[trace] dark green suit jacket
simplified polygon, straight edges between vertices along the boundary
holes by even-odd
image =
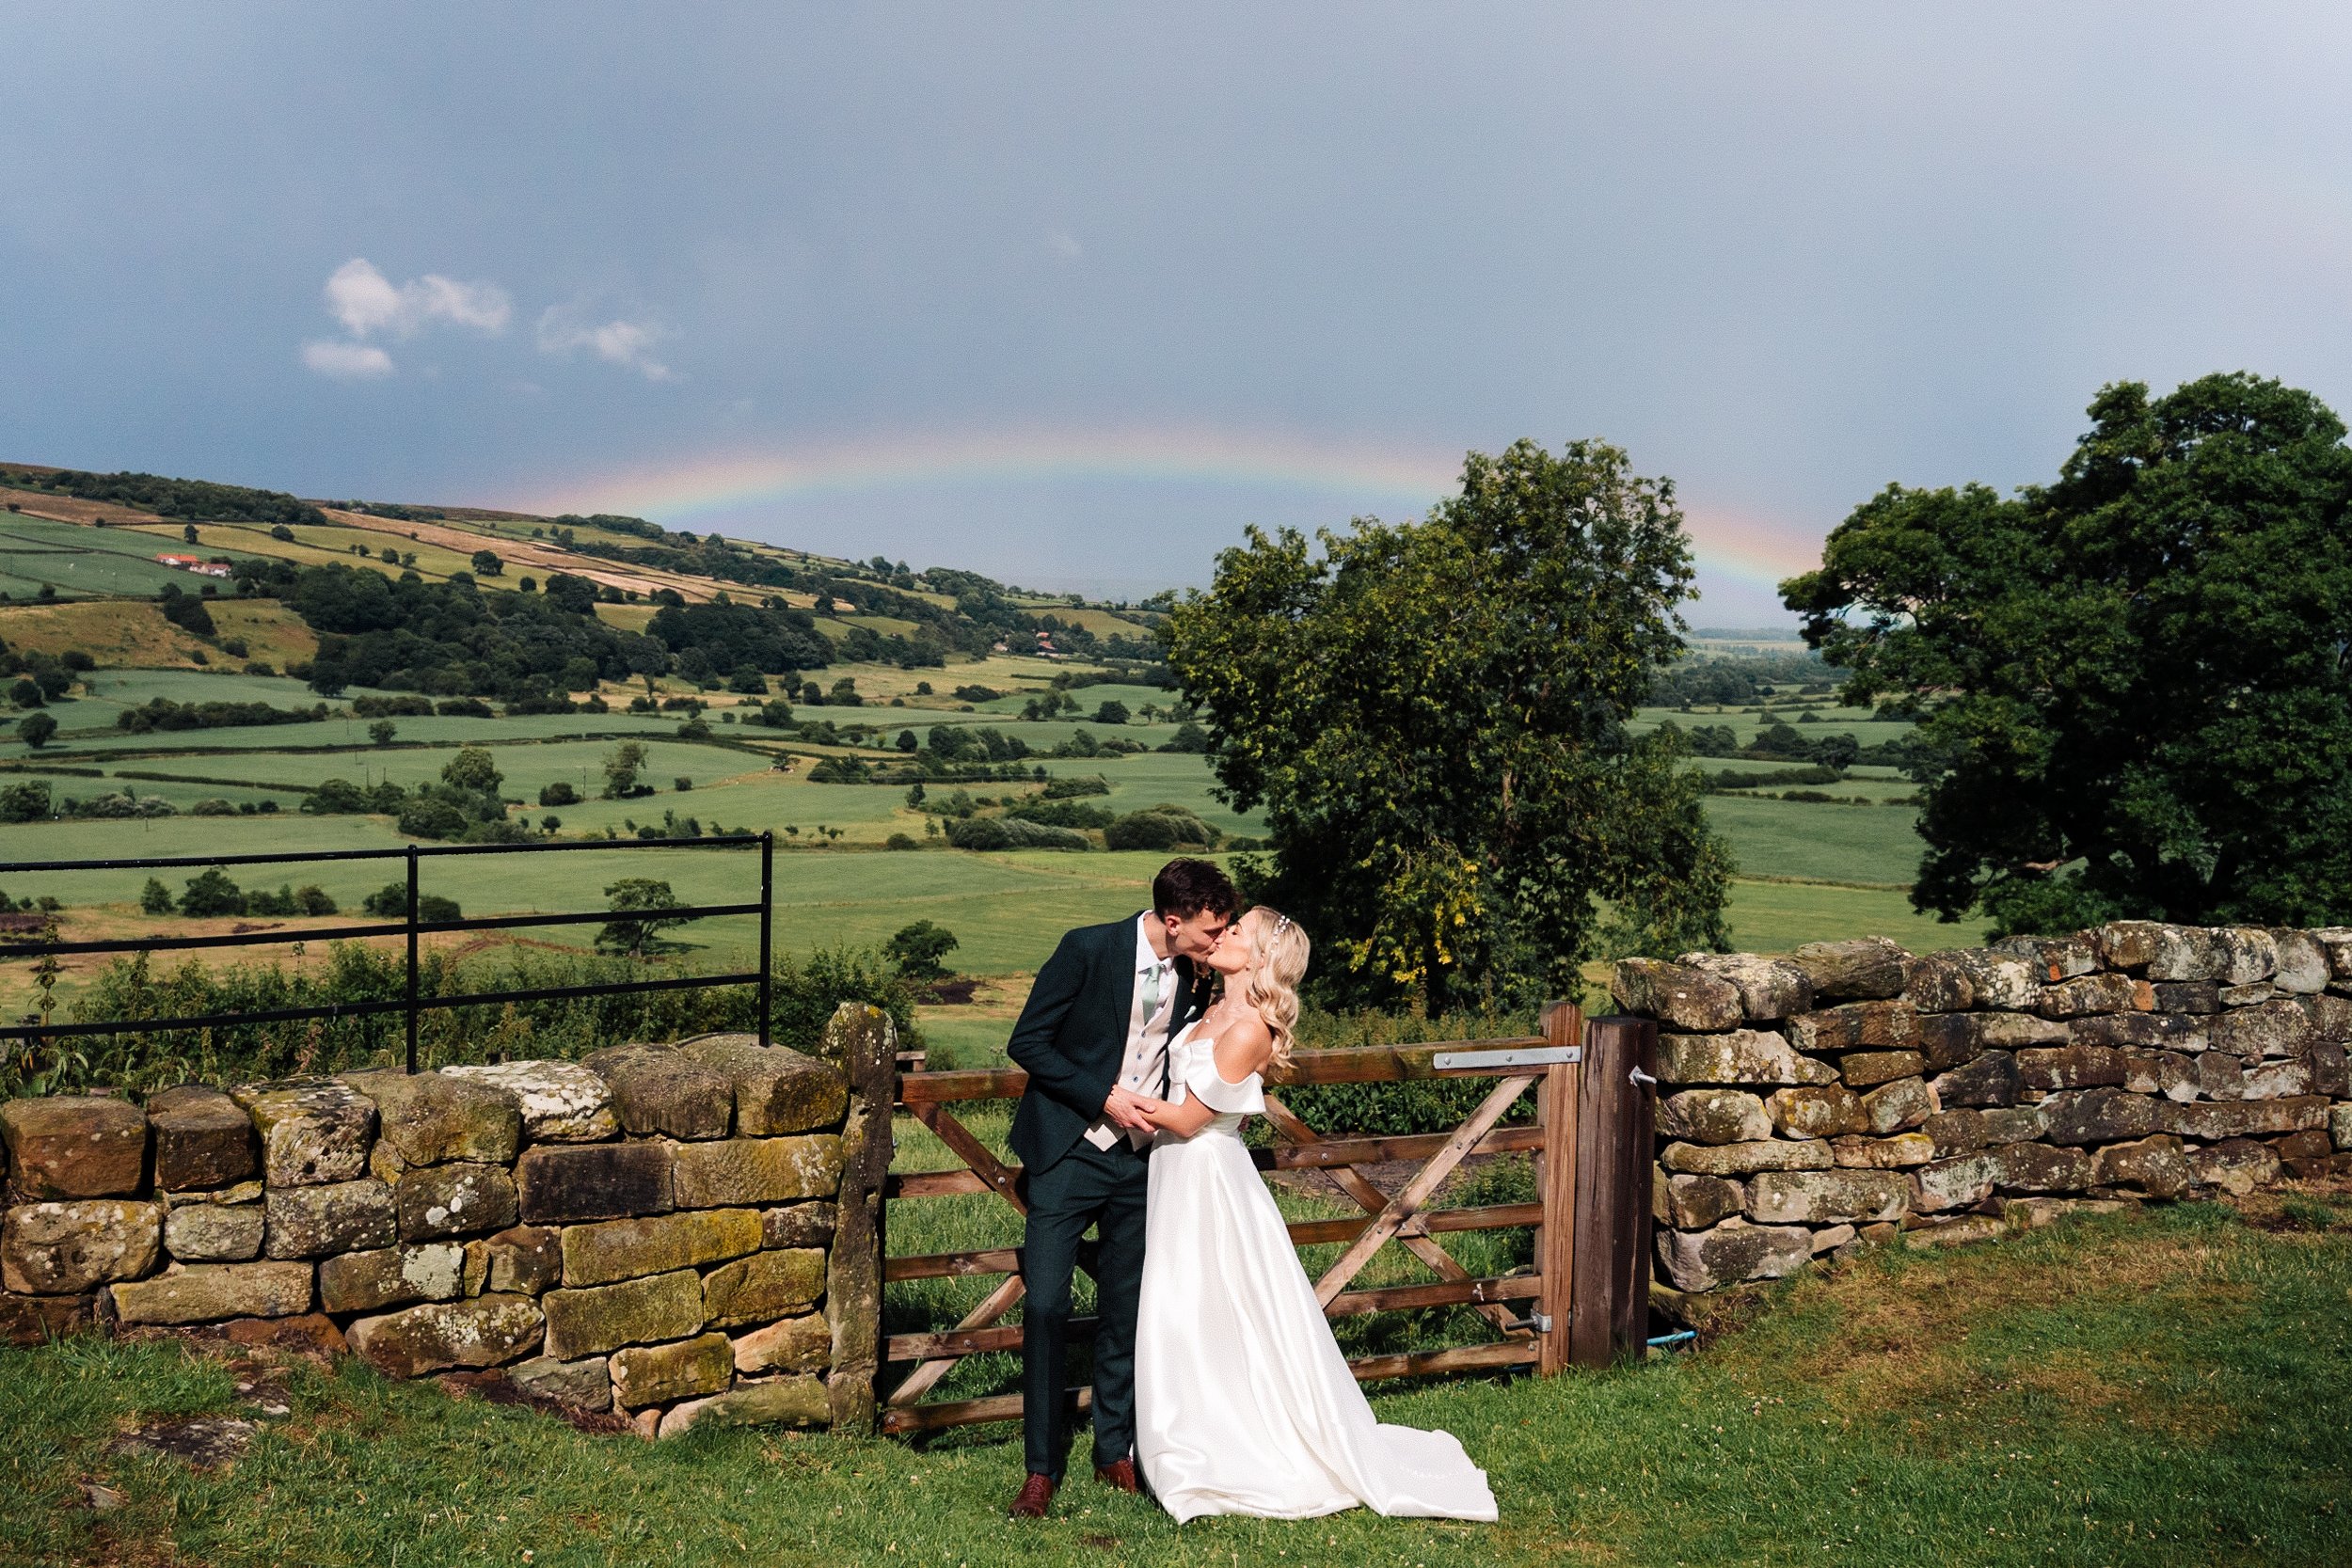
[[[1008,1141],[1028,1172],[1044,1171],[1064,1157],[1102,1113],[1104,1101],[1119,1079],[1137,982],[1136,921],[1134,915],[1122,921],[1068,931],[1039,974],[1008,1044],[1009,1056],[1028,1074],[1029,1084],[1018,1105]],[[1180,956],[1173,965],[1177,987],[1169,1037],[1190,1022],[1207,993],[1189,960]]]

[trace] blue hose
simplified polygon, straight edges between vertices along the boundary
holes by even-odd
[[[1685,1330],[1660,1337],[1651,1338],[1646,1341],[1647,1346],[1652,1349],[1666,1348],[1695,1339],[1695,1331]]]

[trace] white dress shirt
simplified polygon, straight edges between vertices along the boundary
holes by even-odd
[[[1127,1036],[1119,1085],[1139,1095],[1158,1096],[1165,1086],[1169,1024],[1173,1018],[1178,982],[1172,955],[1165,959],[1154,951],[1150,939],[1150,923],[1156,917],[1148,911],[1136,921],[1136,967]],[[1148,1146],[1153,1134],[1122,1128],[1104,1117],[1092,1124],[1083,1136],[1097,1148],[1108,1150],[1122,1134],[1137,1148]],[[1157,972],[1160,993],[1157,1005],[1147,1014],[1144,1006],[1149,976]]]

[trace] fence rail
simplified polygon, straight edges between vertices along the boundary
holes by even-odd
[[[765,832],[682,840],[595,840],[504,845],[407,845],[398,848],[0,863],[0,876],[96,870],[213,869],[229,866],[395,861],[405,863],[405,918],[366,925],[311,926],[191,936],[107,940],[9,940],[0,949],[0,959],[103,953],[174,951],[394,936],[405,937],[405,994],[398,999],[152,1019],[126,1019],[0,1026],[0,1041],[158,1032],[402,1014],[405,1022],[405,1069],[418,1069],[418,1023],[423,1012],[462,1006],[751,985],[758,990],[757,1032],[761,1045],[770,1044],[772,1001],[773,832]],[[555,911],[426,921],[420,917],[420,873],[423,861],[453,857],[573,852],[759,850],[759,895],[752,901],[645,911],[667,921],[745,915],[758,916],[757,971],[430,997],[420,996],[420,938],[428,935],[627,921],[632,911]]]
[[[1324,1136],[1306,1125],[1272,1092],[1265,1098],[1277,1142],[1250,1153],[1260,1171],[1321,1170],[1361,1215],[1288,1222],[1293,1245],[1343,1244],[1315,1286],[1328,1318],[1458,1305],[1473,1307],[1500,1336],[1491,1342],[1355,1359],[1349,1365],[1361,1381],[1524,1367],[1547,1373],[1643,1354],[1646,1338],[1649,1102],[1635,1074],[1654,1068],[1655,1026],[1645,1020],[1612,1018],[1586,1022],[1573,1005],[1552,1004],[1541,1036],[1299,1053],[1274,1085],[1385,1083],[1431,1078],[1492,1078],[1495,1087],[1452,1132],[1389,1136]],[[1023,1327],[1004,1321],[1025,1295],[1018,1246],[883,1258],[883,1282],[1001,1275],[1000,1283],[953,1326],[884,1338],[882,1361],[913,1368],[880,1398],[882,1430],[908,1433],[1020,1417],[1021,1394],[930,1402],[923,1400],[964,1355],[1020,1350]],[[999,1159],[954,1116],[957,1104],[1018,1098],[1027,1084],[1019,1069],[901,1073],[896,1101],[962,1163],[955,1169],[887,1176],[885,1203],[991,1192],[1025,1214],[1021,1169]],[[1427,1206],[1464,1158],[1515,1151],[1538,1157],[1537,1201],[1453,1209]],[[1513,1227],[1534,1228],[1534,1267],[1501,1276],[1473,1276],[1436,1238],[1444,1234]],[[1439,1277],[1431,1282],[1351,1290],[1365,1263],[1393,1243]],[[1372,1162],[1420,1161],[1418,1172],[1391,1196],[1357,1167]],[[1495,1125],[1533,1089],[1536,1115],[1532,1126]],[[1067,1395],[1087,1409],[1089,1388]]]

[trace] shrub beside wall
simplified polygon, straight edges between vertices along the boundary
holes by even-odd
[[[2344,1044],[2352,1036],[2352,928],[2274,930],[2121,922],[2057,940],[2013,939],[1985,947],[1914,957],[1883,938],[1812,944],[1785,958],[1699,954],[1620,962],[1611,987],[1620,1006],[1661,1023],[1654,1206],[1661,1275],[1686,1292],[1787,1275],[1816,1257],[1875,1243],[1945,1244],[1994,1237],[2074,1208],[2246,1192],[2281,1178],[2352,1169],[2352,1099]]]
[[[840,1008],[815,1056],[734,1034],[608,1049],[579,1062],[528,1061],[408,1074],[378,1069],[214,1088],[188,1085],[132,1100],[93,1094],[16,1100],[0,1106],[8,1204],[0,1233],[0,1337],[21,1344],[91,1325],[191,1326],[312,1316],[314,1329],[392,1377],[501,1366],[517,1387],[577,1409],[616,1413],[648,1437],[703,1423],[774,1422],[865,1429],[872,1423],[880,1270],[874,1219],[888,1147],[889,1073],[897,1040],[886,1014],[852,1004]]]

